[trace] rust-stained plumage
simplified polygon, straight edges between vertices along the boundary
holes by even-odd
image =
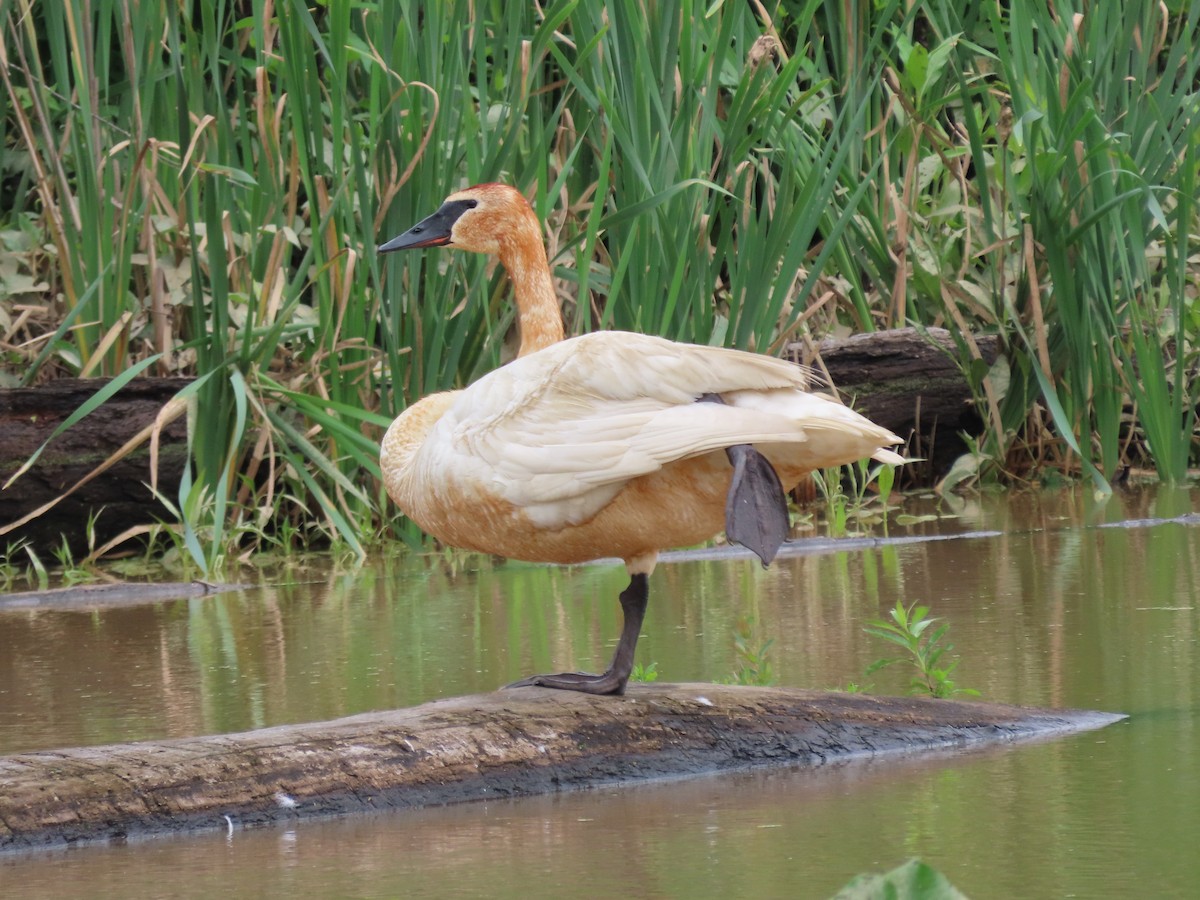
[[[784,361],[746,352],[684,344],[626,332],[600,332],[566,340],[537,219],[519,191],[490,183],[452,194],[436,213],[380,248],[380,252],[442,245],[497,255],[513,280],[521,338],[520,357],[464,389],[425,397],[397,418],[383,439],[381,463],[389,496],[423,529],[453,546],[531,561],[574,563],[606,557],[624,558],[632,581],[621,597],[626,622],[613,663],[603,675],[537,675],[520,682],[597,693],[622,693],[629,674],[647,595],[647,581],[660,550],[703,542],[726,528],[769,563],[782,539],[787,517],[781,489],[790,489],[809,472],[869,457],[895,463],[902,458],[887,448],[901,439],[838,403],[807,391],[805,371]]]

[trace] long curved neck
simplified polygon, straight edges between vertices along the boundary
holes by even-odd
[[[544,245],[536,218],[530,211],[531,227],[515,230],[510,239],[502,242],[499,257],[513,284],[521,343],[518,356],[524,356],[563,340],[564,332],[561,313],[554,287]]]

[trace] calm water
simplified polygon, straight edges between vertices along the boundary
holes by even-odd
[[[858,872],[887,870],[916,855],[936,866],[972,897],[1191,897],[1200,895],[1200,614],[1200,527],[1187,521],[1125,528],[1100,527],[1123,520],[1184,517],[1200,510],[1200,491],[1130,491],[1098,504],[1085,491],[976,498],[928,523],[890,525],[891,537],[960,535],[949,539],[867,547],[838,544],[781,559],[767,572],[749,560],[722,558],[667,562],[655,574],[639,660],[656,663],[663,680],[713,680],[735,671],[734,628],[748,618],[755,645],[773,639],[769,655],[779,684],[826,688],[862,681],[866,665],[889,651],[860,630],[898,601],[925,603],[950,622],[959,682],[996,701],[1126,711],[1129,721],[1066,740],[930,759],[894,759],[808,771],[783,770],[269,829],[0,857],[0,897],[416,897],[828,897]],[[326,718],[489,689],[533,671],[604,665],[620,624],[615,597],[626,581],[619,566],[557,567],[506,565],[457,556],[386,559],[352,572],[310,565],[277,584],[212,598],[106,610],[0,612],[0,752],[230,731]],[[876,692],[903,693],[907,675],[897,668],[871,677]],[[933,512],[933,502],[909,498],[900,513]]]

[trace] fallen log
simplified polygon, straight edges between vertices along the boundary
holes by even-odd
[[[905,466],[901,474],[913,484],[922,486],[935,483],[968,448],[960,434],[974,435],[983,431],[983,423],[968,382],[961,371],[958,351],[950,332],[942,328],[915,329],[910,327],[819,341],[815,346],[798,343],[789,344],[785,353],[796,362],[827,372],[840,397],[863,415],[907,440],[907,454],[925,461]],[[974,337],[984,363],[991,365],[999,356],[999,340],[994,334]]]
[[[603,698],[536,687],[431,702],[415,708],[362,714],[330,722],[274,727],[246,733],[28,753],[0,758],[0,848],[36,847],[203,829],[257,826],[279,820],[512,797],[655,778],[694,775],[767,764],[809,766],[881,754],[984,745],[1103,727],[1123,716],[1072,710],[1041,710],[982,703],[704,684],[633,685],[624,698]]]
[[[88,520],[94,519],[91,538],[97,547],[135,524],[148,524],[173,518],[151,491],[151,459],[148,441],[120,458],[111,467],[41,515],[13,528],[19,521],[60,496],[120,450],[132,437],[153,424],[163,407],[192,380],[184,377],[133,379],[108,401],[50,442],[34,465],[8,486],[4,485],[69,416],[109,383],[109,378],[60,379],[35,388],[0,389],[0,547],[24,538],[44,559],[65,541],[76,555],[88,552]],[[166,496],[175,497],[187,456],[187,422],[182,415],[161,430],[158,459],[157,483]]]

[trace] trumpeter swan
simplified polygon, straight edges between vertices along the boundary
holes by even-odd
[[[786,536],[788,524],[785,493],[812,471],[869,457],[893,464],[904,460],[888,448],[902,440],[839,403],[808,391],[805,371],[789,362],[749,352],[685,344],[628,332],[597,332],[566,340],[538,220],[522,194],[507,185],[485,184],[452,194],[434,214],[378,248],[380,252],[444,246],[499,256],[513,283],[521,340],[519,357],[462,390],[432,394],[409,407],[391,424],[381,444],[381,464],[387,491],[401,509],[431,535],[454,546],[517,559],[566,564],[617,556],[625,561],[631,583],[620,596],[625,626],[607,672],[534,675],[516,683],[599,693],[624,692],[648,598],[648,580],[660,550],[702,543],[722,531],[769,563]]]

